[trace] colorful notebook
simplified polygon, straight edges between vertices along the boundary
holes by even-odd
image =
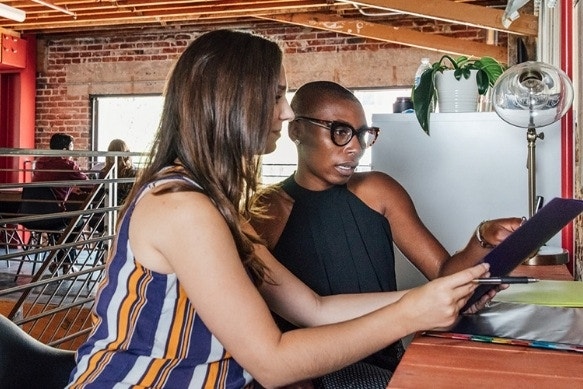
[[[473,335],[457,333],[445,332],[427,331],[425,335],[450,339],[464,340],[500,344],[548,349],[556,350],[571,351],[583,353],[583,346],[553,342],[549,342],[533,340],[524,340],[478,335]]]
[[[425,331],[425,335],[492,343],[533,347],[549,349],[573,351],[583,353],[583,308],[576,308],[554,307],[539,305],[502,302],[492,302],[490,306],[473,315],[463,315],[454,327],[446,331]]]

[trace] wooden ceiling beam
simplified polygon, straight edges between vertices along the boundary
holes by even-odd
[[[403,13],[426,18],[440,20],[456,24],[460,24],[482,28],[496,30],[518,35],[529,36],[537,36],[538,30],[538,19],[535,15],[523,14],[514,21],[508,29],[504,28],[502,23],[504,10],[470,4],[462,2],[456,2],[449,0],[414,1],[408,0],[364,0],[360,1],[348,1],[347,3]]]
[[[390,25],[391,21],[402,17],[440,20],[457,25],[473,26],[481,29],[498,30],[521,35],[537,35],[538,21],[533,15],[523,15],[506,30],[502,28],[503,9],[473,4],[475,0],[433,0],[429,1],[389,0],[336,1],[326,0],[223,0],[219,1],[199,0],[152,0],[148,1],[128,0],[51,0],[56,4],[75,13],[74,17],[31,1],[4,1],[4,3],[26,10],[28,17],[22,24],[0,18],[0,28],[11,29],[15,34],[23,32],[60,32],[90,30],[117,27],[155,27],[180,22],[195,25],[211,25],[215,23],[251,23],[260,19],[292,24],[403,45],[457,55],[480,56],[489,55],[503,62],[507,61],[506,49],[475,41],[422,32],[408,28],[397,28]],[[492,1],[487,4],[498,6],[503,3]],[[380,19],[373,17],[379,11]],[[376,12],[362,12],[371,10]]]
[[[41,8],[35,3],[29,2],[35,6],[23,7],[29,15],[24,23],[17,23],[7,20],[0,20],[0,27],[6,27],[21,31],[39,31],[92,28],[102,26],[113,26],[147,24],[161,24],[172,22],[217,19],[221,17],[226,18],[250,17],[257,14],[272,13],[307,12],[316,11],[349,9],[353,7],[345,4],[331,6],[324,1],[293,0],[285,1],[210,1],[153,1],[149,2],[137,1],[122,1],[116,2],[102,1],[96,4],[94,0],[90,2],[85,1],[67,2],[67,8],[76,14],[76,18],[48,8]]]
[[[433,34],[424,33],[406,28],[397,28],[386,25],[373,23],[358,19],[351,19],[325,14],[313,14],[295,14],[260,16],[258,18],[270,20],[324,30],[331,31],[398,44],[446,53],[478,57],[489,56],[494,58],[503,63],[507,63],[508,59],[506,48],[462,39]]]

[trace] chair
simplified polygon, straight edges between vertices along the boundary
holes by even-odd
[[[20,216],[47,215],[43,219],[21,222],[20,224],[30,232],[30,236],[24,249],[39,248],[44,244],[43,236],[47,237],[47,245],[55,245],[64,229],[68,226],[70,219],[61,217],[58,214],[65,211],[64,205],[56,199],[55,195],[50,187],[31,187],[23,187],[21,202],[18,212]],[[39,262],[39,253],[35,253],[33,262],[32,274],[34,274],[36,263]],[[16,273],[18,278],[25,261],[24,257]]]
[[[19,233],[19,231],[16,225],[6,224],[3,220],[4,216],[0,213],[0,244],[2,248],[0,250],[0,254],[10,255],[12,248],[20,248],[24,246],[24,244]],[[6,259],[6,263],[7,267],[10,267],[10,259]]]
[[[20,202],[21,193],[15,191],[6,196],[2,196],[2,201],[0,201],[0,244],[2,248],[0,252],[4,254],[9,255],[12,248],[18,249],[22,247],[23,243],[21,237],[20,232],[17,225],[10,224],[6,224],[3,219],[13,218],[17,214]],[[7,267],[10,267],[10,259],[6,259]]]
[[[31,336],[14,323],[4,316],[0,314],[0,388],[7,389],[62,389],[67,385],[70,373],[75,366],[75,355],[74,351],[63,350],[44,344]]]

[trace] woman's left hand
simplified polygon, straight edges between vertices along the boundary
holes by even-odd
[[[509,284],[501,284],[494,287],[487,292],[475,303],[466,310],[461,314],[474,314],[486,307],[488,307],[491,301],[499,291],[509,288]]]
[[[493,246],[496,246],[504,240],[517,229],[521,226],[525,219],[514,217],[512,218],[505,218],[489,220],[484,222],[480,225],[480,234],[483,240]]]

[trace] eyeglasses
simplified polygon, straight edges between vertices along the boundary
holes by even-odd
[[[376,127],[370,127],[364,126],[356,130],[350,125],[346,123],[335,121],[327,121],[304,116],[296,116],[293,121],[303,120],[307,121],[315,125],[326,129],[330,131],[332,142],[338,146],[344,146],[350,142],[355,135],[356,135],[362,148],[367,148],[373,145],[378,137],[380,129]]]

